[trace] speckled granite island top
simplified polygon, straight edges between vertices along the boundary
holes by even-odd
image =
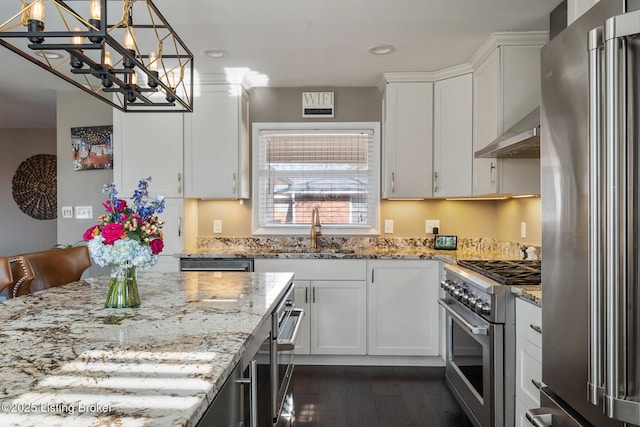
[[[2,350],[0,368],[0,426],[191,426],[197,423],[253,339],[253,335],[266,320],[293,278],[290,273],[156,273],[140,272],[138,283],[142,305],[135,309],[104,309],[109,279],[104,277],[78,282],[0,303],[0,346]]]

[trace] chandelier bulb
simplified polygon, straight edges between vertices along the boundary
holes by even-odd
[[[27,28],[29,32],[40,32],[44,31],[45,27],[44,22],[44,16],[45,10],[43,0],[35,0],[32,4],[29,10],[29,18],[27,22]],[[29,39],[32,43],[40,44],[44,41],[44,37],[40,36],[30,36]]]
[[[101,19],[101,4],[100,0],[91,0],[90,3],[90,18],[96,20],[100,21]]]
[[[76,55],[70,52],[70,64],[72,68],[77,69],[82,68],[83,64],[82,60]],[[71,40],[73,45],[80,46],[83,44],[83,36],[72,36]],[[80,32],[81,30],[79,26],[75,26],[73,29],[74,32]],[[81,51],[80,49],[77,50]]]

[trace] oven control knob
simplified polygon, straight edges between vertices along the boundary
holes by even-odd
[[[484,300],[483,302],[480,298],[477,298],[475,304],[473,308],[474,309],[476,313],[480,314],[482,312],[482,308],[484,304]]]
[[[488,303],[484,303],[481,308],[481,314],[485,315],[489,315],[491,312],[491,308],[489,304]]]
[[[467,301],[467,305],[472,308],[474,308],[476,303],[476,298],[473,294],[469,295]]]
[[[466,290],[461,294],[460,298],[461,302],[466,305],[468,304],[469,296],[469,295]]]
[[[463,292],[464,291],[462,287],[458,286],[453,289],[453,293],[452,294],[455,298],[459,300]]]
[[[446,281],[441,281],[441,288],[446,291],[451,287],[451,281],[449,280],[444,280]]]

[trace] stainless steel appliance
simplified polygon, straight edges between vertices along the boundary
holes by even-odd
[[[640,171],[638,144],[639,85],[640,1],[602,0],[545,46],[541,52],[541,168],[543,280],[543,327],[542,380],[541,408],[529,411],[526,416],[535,426],[590,426],[607,427],[640,424],[640,372],[639,368],[640,320],[639,264],[637,244],[639,227]]]
[[[455,264],[445,264],[445,280],[440,284],[446,295],[438,301],[444,307],[446,315],[446,358],[445,377],[448,386],[474,426],[489,427],[513,426],[515,418],[515,302],[508,285],[520,284],[535,285],[540,283],[540,261],[500,261],[462,260]]]
[[[226,271],[237,271],[250,272],[254,271],[253,264],[253,259],[237,258],[198,258],[180,258],[180,271],[215,271],[219,272]]]

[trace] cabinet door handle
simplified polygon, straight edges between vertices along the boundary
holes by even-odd
[[[305,304],[308,304],[309,300],[308,299],[308,287],[306,287],[305,290]]]
[[[178,229],[177,230],[178,237],[181,237],[182,230],[182,219],[179,215],[177,222]]]
[[[182,178],[181,173],[178,173],[177,180],[178,187],[177,185],[178,194],[181,194],[182,192]]]
[[[233,173],[232,186],[232,192],[235,193],[236,193],[237,185],[236,173]]]
[[[374,282],[374,275],[375,269],[373,268],[372,267],[371,280],[372,285]]]
[[[312,302],[315,303],[316,301],[316,291],[314,286],[312,289]]]
[[[542,334],[542,328],[540,326],[532,324],[529,324],[530,328],[537,332],[537,333]]]
[[[436,172],[434,172],[434,193],[437,193],[438,191],[438,173]]]
[[[493,162],[491,162],[490,169],[490,181],[491,185],[495,185],[496,181],[495,175],[496,165],[495,166]]]
[[[391,192],[394,193],[395,191],[395,172],[392,172],[391,175]]]

